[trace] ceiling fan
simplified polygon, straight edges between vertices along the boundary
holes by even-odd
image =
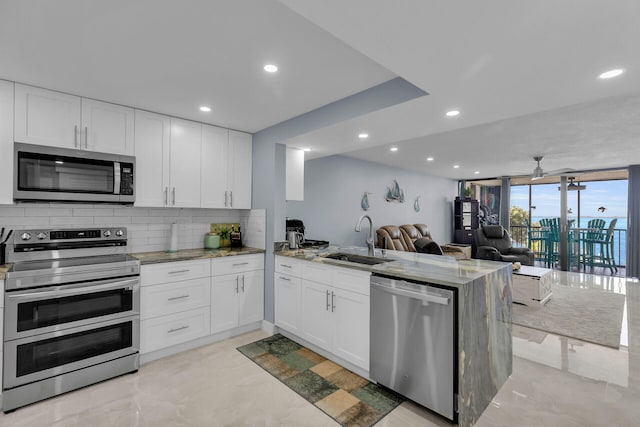
[[[543,156],[534,156],[533,159],[537,162],[537,166],[534,169],[531,178],[532,181],[541,179],[546,176],[561,175],[569,173],[575,174],[573,169],[568,168],[550,171],[551,172],[544,172],[541,166],[540,167],[540,162],[543,158]]]

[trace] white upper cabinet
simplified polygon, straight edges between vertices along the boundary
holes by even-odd
[[[135,144],[136,166],[135,185],[136,197],[135,206],[148,207],[163,207],[169,205],[169,199],[170,139],[171,119],[167,116],[136,110],[135,115]]]
[[[170,185],[168,191],[169,205],[176,207],[200,207],[201,188],[200,165],[201,151],[202,125],[199,123],[171,118],[170,155]]]
[[[15,118],[14,137],[15,141],[27,143],[68,148],[81,148],[81,101],[80,97],[28,86],[15,84]]]
[[[229,190],[227,184],[227,177],[229,165],[228,160],[228,147],[229,131],[226,129],[208,125],[203,125],[201,167],[201,207],[206,208],[223,208],[228,207],[229,201]]]
[[[239,209],[251,209],[252,181],[252,135],[247,133],[230,130],[229,135],[230,169],[228,174],[230,193],[230,208]]]
[[[124,155],[134,155],[134,110],[130,108],[94,100],[82,98],[82,128],[84,136],[84,149],[101,152],[106,152]]]
[[[20,84],[15,84],[15,106],[14,137],[15,141],[27,143],[104,152],[127,155],[134,155],[134,110],[130,108]]]
[[[203,146],[201,163],[202,171],[202,184],[201,193],[202,207],[214,208],[251,209],[252,149],[252,135],[247,133],[224,129],[203,124]]]
[[[11,82],[0,80],[0,183],[4,183],[0,187],[0,204],[13,204],[13,199],[13,128],[14,104],[13,100],[14,88],[14,84]]]
[[[202,124],[173,118],[143,111],[136,110],[135,115],[136,181],[136,200],[135,205],[141,207],[200,207],[200,172],[201,140]]]
[[[286,149],[286,200],[296,200],[300,201],[304,200],[304,151],[302,150],[288,147]]]
[[[202,173],[202,183],[201,196],[203,208],[251,209],[251,160],[253,147],[251,134],[219,128],[214,126],[203,125],[202,136],[202,157],[201,161]]]

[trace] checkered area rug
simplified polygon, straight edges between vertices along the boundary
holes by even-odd
[[[402,402],[404,398],[361,377],[285,337],[279,334],[236,348],[243,354],[332,418],[343,426],[372,426]]]

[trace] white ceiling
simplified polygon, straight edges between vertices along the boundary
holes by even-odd
[[[242,0],[177,2],[169,0],[0,0],[0,78],[12,80],[241,130],[255,132],[399,76],[426,91],[429,95],[299,136],[286,142],[292,146],[313,148],[308,158],[342,154],[456,179],[528,174],[534,167],[533,155],[544,155],[543,169],[595,169],[640,164],[640,40],[640,3],[636,0],[605,2],[598,0],[445,2],[436,0]],[[596,79],[600,72],[619,67],[627,70],[621,77],[606,81]],[[281,68],[277,74],[263,73],[262,66],[271,60]],[[461,116],[445,118],[445,110],[460,108]],[[208,115],[197,110],[202,103],[214,109]],[[370,134],[368,141],[358,141],[357,133],[364,131]],[[387,150],[392,144],[400,148],[393,154]],[[429,164],[424,159],[428,154],[436,158]]]
[[[288,145],[313,148],[308,157],[337,153],[452,178],[490,177],[531,173],[535,165],[533,155],[545,155],[542,165],[545,170],[572,168],[578,170],[617,167],[640,163],[640,18],[640,4],[637,0],[597,1],[514,2],[510,0],[471,2],[412,0],[395,1],[281,0],[285,4],[393,72],[429,93],[424,97],[295,138]],[[603,71],[620,67],[627,71],[618,79],[600,80],[596,77]],[[443,113],[454,108],[463,112],[457,118],[446,118]],[[371,134],[367,142],[359,141],[356,136],[361,130]],[[394,153],[388,152],[391,144],[400,148]],[[436,159],[430,163],[424,161],[428,155]]]
[[[396,76],[274,0],[246,0],[234,1],[190,0],[186,2],[171,0],[0,0],[0,78],[26,83],[249,132],[255,132],[388,80]],[[275,74],[264,73],[263,66],[271,61],[279,66],[279,72]],[[199,105],[211,105],[212,113],[200,113]]]

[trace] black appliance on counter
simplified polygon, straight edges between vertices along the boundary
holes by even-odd
[[[329,246],[329,241],[323,240],[316,240],[308,239],[304,236],[305,234],[305,228],[304,224],[302,220],[296,219],[286,218],[286,227],[285,238],[286,240],[287,233],[291,231],[298,233],[302,236],[302,241],[298,244],[300,248],[323,248]]]

